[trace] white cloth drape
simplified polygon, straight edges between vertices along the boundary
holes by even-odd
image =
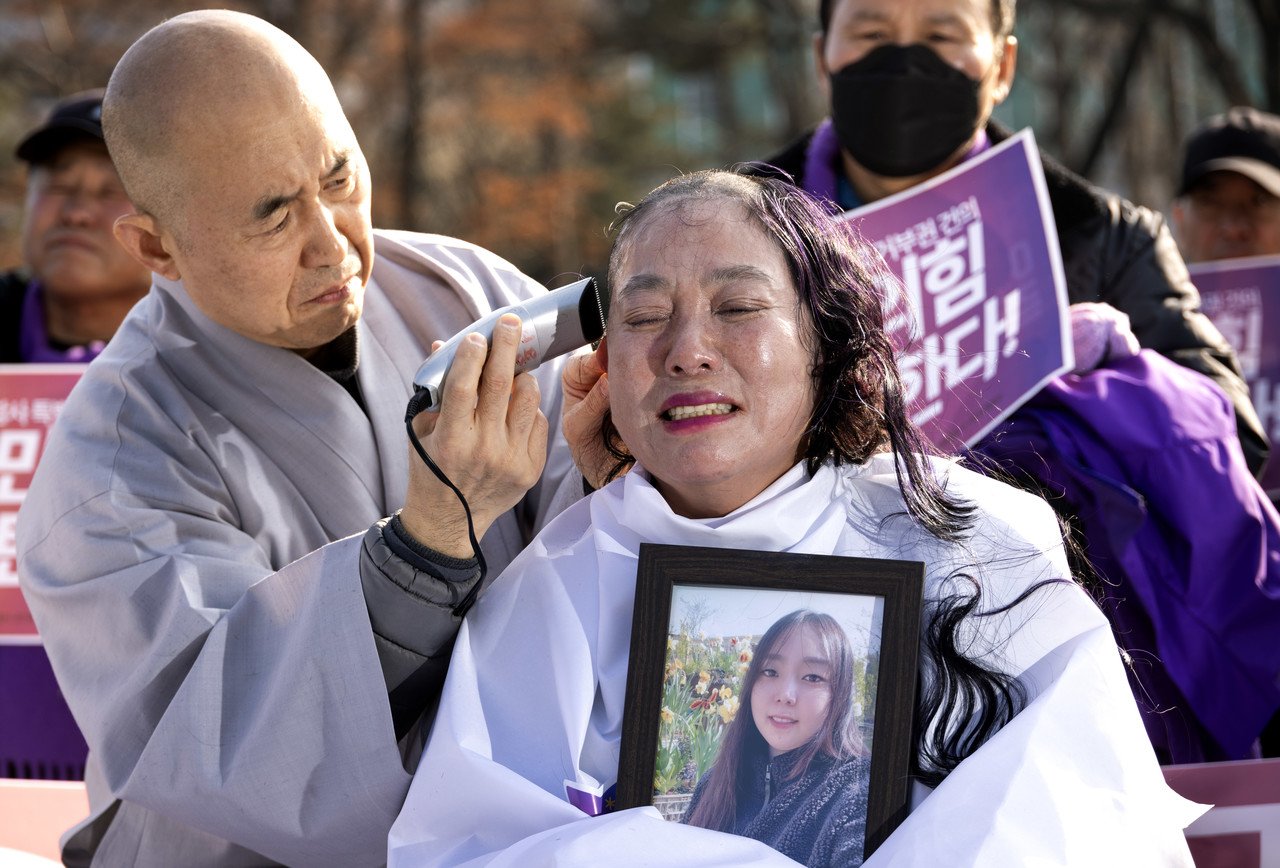
[[[964,546],[941,544],[900,515],[904,508],[890,456],[878,456],[859,468],[822,468],[811,479],[799,465],[750,502],[721,520],[689,520],[674,514],[639,469],[561,514],[494,584],[468,617],[455,649],[442,706],[404,808],[392,831],[388,858],[392,866],[642,864],[675,866],[790,863],[760,843],[662,821],[652,807],[589,819],[564,801],[563,780],[613,782],[617,775],[638,549],[641,542],[919,560],[926,564],[926,604],[949,587],[948,574],[965,567],[981,576],[984,609],[1004,605],[1037,582],[1069,575],[1057,524],[1044,501],[938,459],[932,465],[953,492],[979,506],[977,528]],[[881,865],[1191,865],[1181,830],[1201,809],[1168,790],[1143,731],[1107,621],[1078,585],[1055,582],[1003,615],[970,621],[965,650],[1020,676],[1030,698],[1026,708],[933,792],[924,789],[908,819],[867,864]]]

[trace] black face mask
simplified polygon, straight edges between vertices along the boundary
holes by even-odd
[[[896,177],[919,175],[936,167],[953,154],[975,133],[979,122],[979,83],[949,64],[923,44],[881,46],[830,76],[833,126],[841,144],[858,163],[878,175]]]

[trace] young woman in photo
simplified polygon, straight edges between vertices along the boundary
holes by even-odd
[[[742,686],[742,706],[726,730],[717,759],[698,784],[682,822],[753,838],[808,866],[857,864],[862,859],[866,825],[869,770],[853,699],[855,661],[846,632],[830,614],[801,610],[788,614],[770,626],[757,645]]]

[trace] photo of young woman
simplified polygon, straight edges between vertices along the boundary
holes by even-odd
[[[859,730],[859,721],[853,700],[854,660],[848,637],[837,621],[828,614],[799,609],[776,621],[760,639],[743,684],[742,708],[729,726],[716,762],[698,784],[682,822],[753,838],[808,866],[862,864],[870,764]]]

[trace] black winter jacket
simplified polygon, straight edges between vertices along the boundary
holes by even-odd
[[[29,281],[28,277],[24,272],[16,270],[0,273],[0,363],[21,363],[20,346],[20,331],[23,309]]]

